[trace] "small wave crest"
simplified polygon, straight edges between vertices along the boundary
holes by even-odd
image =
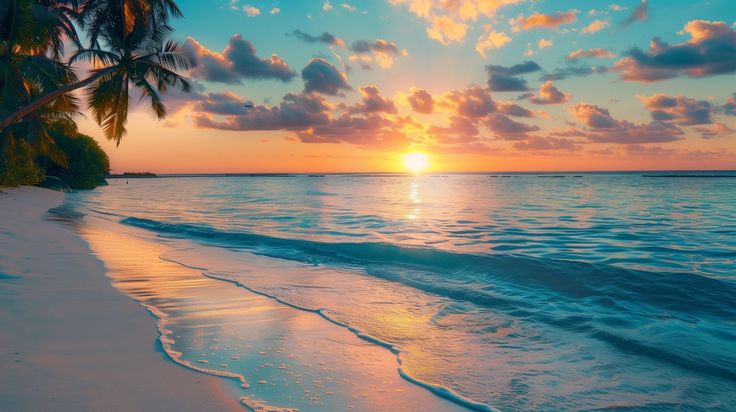
[[[679,366],[694,371],[736,381],[736,359],[728,350],[728,342],[736,339],[733,328],[724,326],[736,319],[736,288],[729,283],[697,275],[658,273],[583,262],[532,258],[522,256],[460,253],[428,248],[402,246],[388,243],[332,243],[298,239],[288,239],[253,233],[221,231],[205,225],[168,223],[128,216],[121,223],[161,233],[195,239],[220,246],[245,248],[254,253],[312,264],[340,265],[359,268],[365,273],[459,301],[467,302],[586,335],[605,342],[621,350]],[[673,321],[681,326],[671,328]],[[647,330],[645,335],[636,330]]]

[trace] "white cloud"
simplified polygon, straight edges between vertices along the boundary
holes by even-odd
[[[246,5],[244,6],[243,7],[243,11],[250,17],[255,17],[261,14],[261,10],[251,5]]]

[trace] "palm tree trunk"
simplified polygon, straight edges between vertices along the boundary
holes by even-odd
[[[55,99],[65,94],[84,87],[93,83],[103,76],[118,69],[115,65],[104,69],[99,70],[89,77],[85,79],[72,84],[67,85],[43,95],[39,98],[31,103],[13,113],[1,121],[0,122],[0,130],[1,130],[19,121],[24,117],[45,105]]]

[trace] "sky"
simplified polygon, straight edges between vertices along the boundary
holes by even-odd
[[[190,94],[172,91],[164,98],[170,115],[158,122],[143,102],[131,109],[127,134],[118,147],[106,140],[90,116],[80,122],[80,129],[98,140],[110,157],[113,172],[146,171],[161,173],[290,172],[405,172],[404,155],[417,152],[426,154],[431,172],[736,169],[736,8],[731,0],[692,1],[688,0],[346,0],[207,0],[178,0],[185,18],[173,21],[174,37],[198,64],[187,73],[194,87]]]

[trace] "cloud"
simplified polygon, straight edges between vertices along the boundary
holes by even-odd
[[[487,65],[486,69],[489,75],[488,85],[491,91],[524,91],[528,90],[527,84],[526,80],[517,76],[524,74],[530,73],[541,70],[541,67],[536,63],[532,61],[526,61],[526,62],[508,67],[497,65]]]
[[[475,46],[475,50],[484,58],[486,57],[485,51],[492,49],[498,49],[511,42],[511,38],[503,32],[498,32],[493,30],[479,37],[477,41]]]
[[[224,114],[216,112],[209,112],[205,106],[200,106],[194,116],[195,124],[199,127],[236,131],[271,130],[300,130],[328,123],[331,119],[329,114],[331,107],[320,94],[296,94],[290,93],[284,96],[279,106],[267,106],[259,105],[240,113],[232,113],[223,120],[217,120],[210,115],[215,114]]]
[[[736,72],[736,32],[723,22],[714,22],[699,20],[692,20],[685,25],[683,31],[691,36],[690,40],[684,43],[670,45],[655,37],[651,42],[647,52],[635,47],[626,52],[624,57],[615,64],[614,68],[623,80],[642,82],[653,82],[680,76],[695,77],[702,77]]]
[[[655,121],[648,124],[637,124],[627,121],[614,119],[607,109],[587,103],[577,103],[569,108],[570,113],[580,122],[587,126],[589,130],[585,135],[591,142],[629,144],[669,142],[679,140],[683,132],[676,126],[670,123]]]
[[[719,107],[719,111],[724,113],[725,114],[733,116],[736,116],[736,93],[734,93],[726,102],[725,104]]]
[[[317,92],[330,95],[338,95],[341,90],[352,90],[348,83],[345,75],[325,60],[320,58],[314,58],[308,62],[306,66],[302,69],[301,75],[305,85],[304,92]]]
[[[480,137],[477,124],[477,120],[458,116],[450,116],[450,123],[447,127],[437,126],[430,126],[429,133],[436,142],[441,145],[453,145],[473,143],[478,141]]]
[[[729,136],[736,133],[736,130],[731,129],[726,125],[722,123],[715,123],[711,126],[707,127],[695,127],[694,130],[699,133],[703,139],[708,139],[720,137]]]
[[[451,1],[445,0],[388,0],[392,5],[406,5],[409,11],[428,24],[426,32],[428,37],[445,45],[464,41],[469,28],[467,23],[476,21],[481,17],[488,19],[494,18],[497,10],[506,6],[521,3],[526,0],[455,0]]]
[[[251,5],[246,5],[244,6],[243,7],[243,11],[250,17],[255,17],[261,14],[261,13],[260,9]]]
[[[568,93],[564,93],[554,86],[552,81],[548,81],[540,86],[538,94],[530,96],[529,98],[533,103],[541,105],[556,104],[560,104],[568,102],[572,96]]]
[[[670,96],[663,94],[656,94],[651,96],[638,96],[639,98],[651,112],[651,116],[653,120],[666,122],[670,121],[682,126],[709,124],[713,122],[712,117],[714,109],[713,105],[709,102],[705,100],[697,100],[680,95],[676,96]]]
[[[365,65],[375,62],[380,68],[388,68],[392,67],[397,56],[401,55],[405,57],[409,53],[405,50],[400,50],[396,44],[383,39],[377,39],[374,41],[358,40],[351,43],[350,50],[354,53],[348,58],[352,61],[358,61]]]
[[[585,50],[580,48],[568,54],[565,58],[567,61],[571,61],[583,58],[591,57],[592,58],[613,58],[614,56],[613,52],[607,50],[602,48],[593,48]]]
[[[273,7],[270,11],[269,13],[272,15],[276,15],[280,13],[281,11],[281,9],[277,7]]]
[[[452,90],[444,95],[442,99],[442,105],[447,108],[454,111],[459,116],[474,118],[480,118],[496,111],[496,105],[488,91],[480,86],[474,85],[462,90]]]
[[[569,139],[549,137],[533,137],[522,141],[515,142],[513,145],[514,149],[525,151],[571,151],[580,150],[581,146],[576,141]]]
[[[605,73],[609,71],[609,68],[602,66],[595,67],[587,66],[567,66],[567,67],[555,70],[554,72],[543,75],[539,80],[546,81],[553,80],[555,81],[562,80],[569,77],[585,77],[592,74]]]
[[[353,6],[347,3],[342,3],[341,6],[343,9],[349,12],[354,12],[357,10],[356,7]]]
[[[232,93],[212,93],[199,98],[192,106],[194,123],[198,127],[234,131],[270,131],[281,130],[293,132],[295,137],[305,143],[348,143],[366,147],[404,149],[412,142],[407,133],[424,127],[409,116],[398,116],[398,111],[391,101],[380,96],[379,90],[372,85],[360,89],[364,99],[354,106],[332,105],[320,94],[315,92],[287,93],[277,106],[259,105],[252,107],[245,107],[246,100]]]
[[[553,46],[553,41],[549,39],[540,39],[538,42],[538,48],[541,49],[549,48],[549,47]]]
[[[494,113],[486,118],[485,125],[494,132],[497,138],[504,140],[523,140],[529,137],[527,134],[531,132],[538,131],[540,127],[516,121],[505,115],[500,113]]]
[[[434,111],[435,103],[432,95],[427,91],[423,89],[412,89],[410,94],[407,98],[407,100],[414,111],[419,113],[428,114],[432,113]]]
[[[316,36],[308,34],[298,29],[291,32],[290,35],[292,35],[299,40],[304,42],[311,43],[322,43],[326,44],[340,47],[344,47],[345,45],[344,41],[340,38],[335,36],[328,32],[324,32],[320,35]]]
[[[596,20],[592,22],[589,25],[582,29],[582,33],[587,34],[592,34],[597,32],[609,26],[610,22],[606,20]]]
[[[396,114],[398,110],[393,101],[387,98],[381,97],[378,88],[374,86],[367,86],[359,88],[362,98],[361,102],[349,108],[347,112],[352,114],[361,113],[380,113],[380,112],[392,114]]]
[[[497,102],[497,108],[498,112],[509,116],[518,117],[523,117],[530,118],[535,117],[534,112],[521,106],[514,103],[508,102]]]
[[[642,0],[639,5],[627,19],[622,22],[622,26],[626,27],[637,21],[644,21],[648,19],[648,0]]]
[[[528,30],[540,28],[551,29],[555,29],[562,25],[572,23],[578,20],[574,10],[570,10],[566,12],[558,11],[556,13],[552,14],[535,13],[527,17],[521,15],[515,19],[511,19],[510,23],[513,28],[512,30],[516,32],[520,31],[521,29]]]
[[[275,79],[284,82],[290,81],[296,74],[285,61],[275,54],[267,58],[257,58],[255,47],[250,41],[243,39],[241,35],[235,35],[230,38],[226,47],[221,53],[212,51],[208,49],[189,36],[185,43],[183,48],[198,64],[189,72],[192,77],[208,81],[233,84],[240,83],[242,79]]]
[[[329,0],[325,0],[322,6],[322,9],[325,11],[329,11],[333,9],[333,5],[331,4]]]
[[[223,92],[219,93],[209,93],[197,102],[196,111],[205,112],[217,115],[241,115],[246,113],[246,100],[231,92]]]

